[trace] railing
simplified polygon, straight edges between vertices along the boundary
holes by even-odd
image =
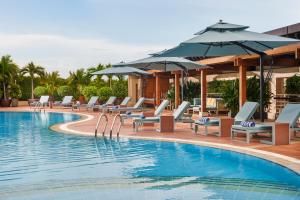
[[[103,130],[102,131],[102,136],[106,135],[105,134],[105,132],[108,122],[108,118],[106,114],[105,113],[101,113],[101,115],[100,113],[98,119],[95,129],[95,137],[97,137],[97,134],[100,123],[102,118],[105,118],[106,122],[105,120],[105,125]]]
[[[122,123],[122,119],[120,114],[116,114],[113,120],[113,122],[110,129],[110,137],[112,137],[113,129],[115,125],[117,117],[118,119],[119,117],[119,123],[120,121],[119,126],[117,130],[117,137],[119,137],[119,134]]]

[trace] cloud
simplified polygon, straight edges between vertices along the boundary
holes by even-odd
[[[0,55],[10,54],[16,63],[20,65],[20,67],[31,61],[44,67],[50,71],[58,70],[63,77],[67,77],[69,70],[75,70],[79,68],[85,68],[99,64],[115,63],[122,61],[129,61],[145,57],[150,53],[151,53],[165,49],[168,46],[154,45],[140,45],[121,43],[116,43],[113,41],[101,38],[92,39],[86,38],[78,38],[59,35],[29,34],[6,34],[0,33]]]

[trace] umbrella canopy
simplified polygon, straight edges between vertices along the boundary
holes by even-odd
[[[128,66],[116,65],[117,67],[106,68],[106,69],[92,73],[94,75],[134,75],[138,76],[145,75],[149,75],[151,74],[147,72],[133,67]]]
[[[254,32],[246,30],[249,26],[230,24],[221,21],[211,26],[209,26],[205,29],[196,33],[196,36],[188,40],[181,43],[177,46],[171,49],[162,52],[155,55],[166,57],[164,56],[173,57],[202,57],[215,56],[236,55],[257,53],[259,54],[267,50],[286,45],[298,42],[300,42],[299,40],[272,35]]]
[[[294,43],[300,42],[299,40],[277,36],[266,34],[247,31],[248,26],[239,25],[227,23],[221,21],[195,34],[196,36],[180,44],[176,47],[165,51],[156,56],[168,57],[172,56],[181,57],[197,57],[216,56],[235,55],[248,54],[255,53],[260,55],[260,117],[262,122],[264,119],[263,114],[264,110],[264,106],[263,99],[265,84],[264,79],[264,75],[263,58],[265,54],[264,51],[278,47]]]
[[[143,69],[152,69],[166,71],[176,71],[180,70],[181,71],[185,71],[193,69],[204,69],[209,68],[209,67],[180,57],[165,57],[151,56],[153,57],[149,57],[131,62],[127,63],[127,65]]]

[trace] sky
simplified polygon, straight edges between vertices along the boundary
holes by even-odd
[[[221,20],[236,24],[248,25],[252,31],[262,32],[300,22],[300,0],[219,0],[0,0],[1,9],[0,16],[0,56],[9,54],[20,67],[24,67],[28,62],[32,61],[36,64],[44,67],[49,71],[59,71],[62,77],[68,76],[69,72],[81,68],[86,68],[100,64],[117,63],[122,61],[126,62],[146,57],[151,53],[157,52],[174,46],[192,37],[194,33]]]

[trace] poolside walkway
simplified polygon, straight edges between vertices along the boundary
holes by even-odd
[[[297,170],[300,173],[300,141],[292,141],[292,144],[288,145],[274,146],[258,143],[260,138],[255,139],[249,144],[244,142],[245,138],[241,137],[238,139],[242,141],[234,141],[229,138],[220,138],[212,135],[206,136],[199,134],[195,134],[193,130],[191,130],[189,124],[185,124],[179,123],[176,124],[175,132],[171,133],[161,133],[156,131],[157,125],[153,127],[141,127],[139,132],[135,132],[132,127],[132,120],[127,120],[121,128],[120,137],[125,137],[147,139],[157,139],[167,141],[173,141],[180,142],[206,145],[207,146],[220,147],[226,149],[244,152],[248,153],[247,150],[243,150],[244,147],[252,149],[257,150],[262,150],[268,152],[280,154],[284,156],[288,156],[294,158],[299,161],[299,166],[296,166]],[[53,129],[67,133],[71,132],[76,134],[80,134],[90,136],[94,136],[94,132],[99,112],[85,111],[79,111],[77,110],[72,113],[82,114],[84,120],[76,122],[73,122],[63,126],[59,125],[52,127]],[[23,107],[9,108],[1,108],[0,106],[0,111],[33,111],[27,106],[21,106]],[[72,112],[71,109],[54,108],[56,109],[46,109],[46,112]],[[109,130],[113,119],[113,115],[108,115],[109,121],[106,131],[105,135],[109,137]],[[211,127],[208,131],[216,131],[216,127]],[[259,156],[264,158],[264,155]],[[199,131],[203,131],[201,128]],[[272,160],[275,162],[277,160]],[[295,166],[292,168],[295,169]]]

